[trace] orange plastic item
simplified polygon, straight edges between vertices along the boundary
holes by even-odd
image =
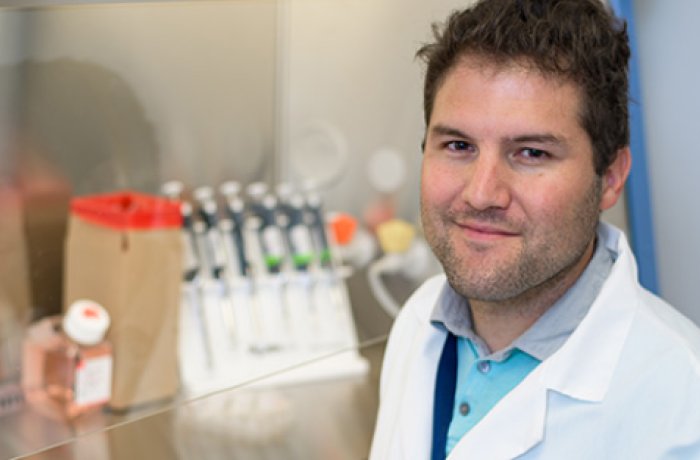
[[[330,225],[335,242],[342,246],[349,244],[352,240],[355,234],[358,224],[355,218],[348,214],[343,213],[339,213],[331,219]]]
[[[128,191],[122,191],[114,193],[79,197],[71,199],[71,212],[76,215],[92,223],[117,229],[151,229],[180,227],[182,223],[179,202],[157,196]]]

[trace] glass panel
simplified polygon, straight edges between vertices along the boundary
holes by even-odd
[[[96,460],[135,458],[164,459],[227,458],[262,459],[271,458],[297,458],[309,460],[335,458],[364,458],[368,456],[378,404],[378,390],[379,370],[385,344],[384,340],[379,340],[361,347],[361,354],[370,362],[372,371],[364,376],[348,379],[317,380],[299,385],[279,385],[286,380],[298,378],[289,374],[315,373],[314,367],[343,366],[343,353],[338,353],[255,382],[185,403],[138,420],[86,435],[68,442],[22,458],[62,460],[90,458]]]
[[[168,223],[166,208],[148,208],[161,193],[161,184],[174,179],[183,182],[187,196],[195,187],[233,180],[245,183],[271,180],[274,170],[276,115],[277,5],[275,0],[101,4],[0,8],[0,288],[0,458],[26,453],[95,429],[147,414],[193,395],[181,374],[187,367],[181,362],[179,350],[190,350],[192,344],[180,333],[188,323],[180,324],[182,269],[179,206],[174,207],[178,221]],[[23,364],[21,349],[30,321],[61,314],[73,300],[84,297],[103,303],[112,318],[108,336],[114,355],[111,405],[119,412],[88,414],[72,421],[58,418],[51,404],[23,402],[19,386],[22,375],[38,401],[50,393],[52,402],[62,395],[88,406],[100,393],[84,393],[85,379],[104,376],[104,363],[92,351],[59,347],[53,342],[60,320],[38,335]],[[129,190],[141,193],[118,203],[120,216],[127,216],[131,209],[147,209],[151,220],[145,227],[137,220],[107,222],[69,208],[77,198]],[[203,269],[198,284],[210,311],[218,307],[217,281],[207,282]],[[219,389],[252,377],[244,371],[233,380],[219,381]],[[266,374],[288,363],[283,360],[265,367]],[[68,357],[62,361],[53,357],[59,351]]]

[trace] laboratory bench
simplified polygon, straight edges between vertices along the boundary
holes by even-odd
[[[29,405],[0,419],[0,458],[45,459],[58,460],[79,459],[100,460],[169,459],[324,459],[362,459],[368,456],[378,404],[378,390],[379,374],[386,338],[364,341],[356,350],[369,364],[368,372],[358,375],[283,384],[285,374],[303,371],[305,367],[342,361],[344,352],[332,353],[313,362],[304,363],[238,386],[186,401],[172,402],[168,405],[146,407],[125,415],[103,412],[83,417],[70,424],[54,421],[33,411]]]

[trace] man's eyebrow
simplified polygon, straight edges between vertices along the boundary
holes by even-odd
[[[513,137],[507,140],[513,143],[528,143],[532,142],[542,144],[565,144],[566,140],[553,134],[545,133],[543,134],[526,134]]]
[[[463,138],[470,138],[470,136],[456,128],[441,124],[436,124],[430,128],[430,132],[435,135],[450,136],[458,137]]]
[[[504,141],[511,143],[535,143],[549,145],[559,145],[568,143],[564,138],[551,133],[529,133],[506,138]],[[465,139],[471,139],[470,135],[452,126],[441,124],[437,124],[428,129],[432,135],[455,137]]]

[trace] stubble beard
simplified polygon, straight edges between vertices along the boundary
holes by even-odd
[[[573,203],[567,216],[549,215],[539,221],[546,222],[546,227],[539,227],[537,222],[509,222],[499,210],[467,211],[456,215],[452,212],[442,213],[421,205],[421,213],[426,239],[443,267],[448,281],[452,288],[467,299],[491,303],[516,303],[518,299],[537,297],[538,293],[556,288],[577,263],[581,260],[594,237],[599,219],[599,208],[601,193],[601,180],[598,176],[578,203]],[[454,241],[454,220],[460,218],[519,229],[522,244],[515,255],[478,266],[467,259],[458,248],[459,241]],[[492,248],[473,245],[471,250],[485,253]]]

